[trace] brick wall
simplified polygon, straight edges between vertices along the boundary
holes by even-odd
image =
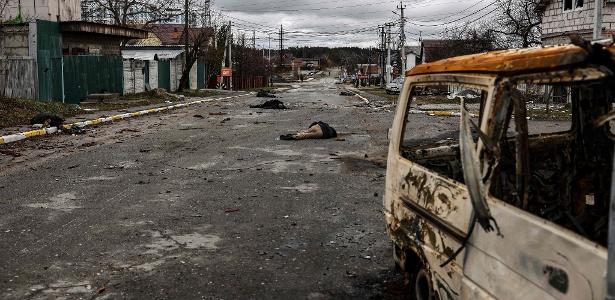
[[[544,45],[551,45],[556,44],[569,43],[568,34],[575,32],[587,39],[591,39],[593,33],[594,13],[594,5],[595,1],[591,0],[585,0],[583,7],[571,10],[563,11],[563,0],[551,0],[545,9],[544,15],[542,19],[542,40]],[[603,10],[603,35],[610,34],[610,32],[615,32],[615,4],[611,1],[606,1]]]

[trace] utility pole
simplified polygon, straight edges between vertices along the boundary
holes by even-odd
[[[233,65],[232,54],[233,38],[231,26],[232,26],[232,22],[230,20],[229,23],[228,29],[229,49],[229,66],[231,70],[231,75],[229,79],[229,88],[232,92],[233,88]]]
[[[402,0],[400,0],[400,6],[396,6],[398,7],[396,8],[400,10],[400,40],[402,67],[402,76],[405,75],[406,67],[406,58],[407,60],[405,53],[405,24],[404,11],[406,7],[406,5],[404,5]]]
[[[595,5],[594,14],[594,18],[593,39],[597,40],[602,38],[602,20],[603,16],[602,12],[603,4],[603,0],[595,0],[594,5]]]
[[[379,26],[380,32],[380,45],[379,49],[380,57],[379,55],[380,77],[380,87],[384,89],[385,68],[385,59],[384,54],[385,50],[385,27],[383,26]]]
[[[256,41],[255,30],[253,30],[252,40],[253,48],[254,49],[256,49]]]
[[[389,23],[385,24],[387,27],[387,37],[386,42],[387,52],[386,73],[386,82],[387,84],[391,82],[391,70],[392,66],[391,65],[391,28],[394,24],[392,23]]]
[[[183,12],[185,13],[184,18],[185,16],[184,25],[184,36],[185,50],[184,57],[185,59],[184,64],[185,62],[184,68],[188,68],[188,63],[189,43],[189,37],[188,39],[189,33],[189,4],[189,0],[185,0],[184,7],[185,11]]]
[[[268,60],[270,64],[271,62],[271,35],[272,34],[268,33]]]
[[[279,67],[282,67],[283,61],[283,26],[281,23],[280,27],[279,36],[279,45],[280,49],[279,58]]]

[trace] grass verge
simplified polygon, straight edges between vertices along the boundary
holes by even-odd
[[[0,98],[0,128],[3,128],[29,124],[31,118],[40,113],[51,113],[66,118],[84,113],[85,112],[74,105],[56,102],[44,102],[32,100],[8,98]]]
[[[394,102],[398,101],[399,95],[400,94],[387,94],[385,90],[378,87],[363,87],[358,89],[360,91],[371,94],[375,96],[381,97],[387,99],[392,102]]]

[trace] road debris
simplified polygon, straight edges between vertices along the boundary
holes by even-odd
[[[250,108],[254,108],[271,109],[287,109],[287,108],[282,101],[276,100],[269,100],[261,104],[255,105],[251,105]]]
[[[272,98],[276,98],[278,97],[274,94],[268,91],[264,90],[259,90],[256,95],[256,97],[263,97]]]

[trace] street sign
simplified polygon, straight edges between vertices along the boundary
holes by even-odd
[[[221,76],[226,77],[231,77],[232,75],[232,69],[230,68],[222,68],[221,71]]]

